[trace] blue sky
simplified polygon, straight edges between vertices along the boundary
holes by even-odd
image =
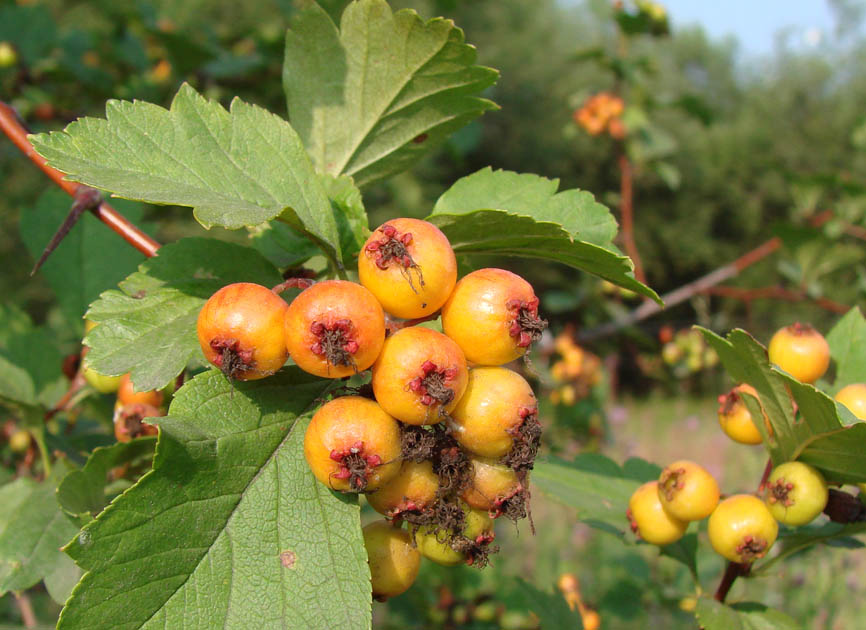
[[[788,44],[794,48],[805,48],[819,44],[831,35],[834,27],[833,14],[825,0],[661,0],[668,10],[674,28],[699,22],[715,39],[733,35],[739,40],[742,51],[747,54],[766,54],[772,52],[776,33],[783,29],[790,33]]]

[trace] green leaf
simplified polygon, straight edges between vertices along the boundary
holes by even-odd
[[[84,341],[91,348],[86,357],[86,363],[101,373],[114,376],[131,372],[133,382],[139,390],[159,389],[171,382],[192,360],[204,364],[196,332],[198,313],[205,301],[219,288],[235,282],[253,282],[269,286],[275,285],[283,279],[269,262],[253,249],[212,239],[189,238],[161,247],[157,256],[147,260],[115,290],[107,291],[90,307],[87,317],[100,324],[89,333]]]
[[[725,368],[735,381],[752,385],[758,393],[760,402],[747,393],[743,398],[753,417],[760,418],[764,412],[773,430],[773,436],[769,435],[763,422],[755,423],[775,465],[798,459],[821,469],[829,481],[854,483],[866,480],[866,458],[862,457],[863,445],[866,441],[866,422],[846,427],[840,420],[836,403],[828,396],[814,387],[800,382],[770,365],[765,348],[746,332],[739,329],[734,330],[724,339],[708,330],[701,329],[708,342],[717,352]],[[795,419],[792,397],[799,411]]]
[[[729,606],[707,597],[698,598],[695,614],[703,630],[801,630],[801,625],[780,611],[769,608],[762,604],[750,602],[742,602]]]
[[[85,213],[39,270],[56,294],[61,309],[66,318],[79,333],[83,332],[83,315],[90,303],[96,299],[102,291],[113,287],[134,270],[144,257],[115,234],[90,213]],[[20,226],[22,239],[34,260],[39,258],[55,232],[65,219],[70,209],[70,198],[60,191],[50,190],[41,196],[32,210],[22,212]],[[142,221],[143,209],[140,204],[117,200],[116,209],[137,226],[148,231]]]
[[[87,515],[88,518],[96,515],[104,508],[108,501],[106,495],[107,475],[112,468],[140,458],[152,456],[156,440],[150,436],[123,443],[117,443],[110,446],[96,448],[90,455],[82,469],[70,472],[62,481],[57,490],[57,499],[61,507],[71,515]]]
[[[698,582],[697,563],[697,548],[698,542],[696,533],[688,533],[678,541],[674,543],[660,547],[660,551],[661,555],[669,557],[681,563],[688,568],[693,578]]]
[[[539,176],[485,168],[460,180],[440,197],[428,219],[442,229],[457,253],[531,257],[560,262],[600,276],[614,283],[659,301],[655,292],[632,277],[633,264],[611,244],[618,226],[609,211],[587,192],[576,190],[557,191],[559,183]]]
[[[34,585],[63,566],[67,560],[59,549],[75,535],[79,528],[74,521],[60,510],[55,498],[55,481],[69,470],[62,460],[57,460],[52,477],[42,482],[21,478],[0,488],[0,574],[0,595],[11,590],[22,590]]]
[[[498,72],[475,64],[476,50],[464,42],[464,33],[449,20],[438,18],[423,22],[414,10],[403,10],[393,13],[385,0],[361,0],[351,3],[343,12],[339,31],[327,13],[313,2],[297,14],[287,35],[283,81],[291,120],[319,171],[336,175],[352,175],[359,187],[404,170],[443,139],[496,105],[476,95],[497,81]]]
[[[866,320],[859,308],[855,307],[839,320],[827,336],[827,340],[830,347],[831,356],[836,364],[836,378],[833,388],[837,390],[848,384],[866,382]]]
[[[29,136],[35,148],[52,166],[68,174],[69,178],[129,199],[193,207],[197,220],[206,227],[217,225],[232,229],[260,224],[278,216],[317,240],[331,256],[340,257],[337,229],[322,187],[298,136],[287,122],[258,107],[235,98],[228,112],[217,102],[208,101],[185,83],[177,93],[169,110],[145,102],[107,101],[106,119],[84,118],[72,123],[62,132]]]
[[[776,551],[773,557],[764,561],[752,569],[752,575],[759,575],[766,574],[772,566],[792,555],[818,544],[831,544],[835,541],[843,540],[855,535],[866,533],[866,523],[854,523],[844,524],[829,522],[819,526],[801,527],[783,530],[776,544]]]
[[[570,609],[564,597],[558,592],[541,590],[521,578],[514,578],[504,584],[504,593],[501,599],[523,610],[528,610],[534,612],[540,620],[540,626],[546,630],[579,630],[584,627],[580,613]]]
[[[357,500],[336,495],[315,480],[302,454],[307,411],[331,384],[291,368],[267,379],[231,384],[216,370],[196,376],[176,393],[168,416],[159,420],[160,434],[153,470],[101,512],[66,549],[86,572],[60,616],[58,629],[223,628],[304,628],[310,630],[370,628],[371,618],[369,573],[362,541]]]
[[[50,407],[57,397],[58,383],[64,380],[61,369],[62,355],[57,345],[56,335],[45,327],[33,328],[11,337],[0,351],[0,402],[14,403],[31,407]]]
[[[572,462],[551,456],[538,458],[530,479],[545,495],[565,505],[576,509],[579,520],[624,538],[628,527],[626,512],[631,495],[640,483],[627,477],[622,469],[607,457],[597,454],[581,454]]]
[[[340,237],[341,250],[345,260],[351,260],[357,254],[369,235],[367,215],[362,201],[361,194],[350,177],[344,176],[336,178],[325,173],[320,179],[331,204]],[[282,221],[274,220],[250,229],[253,246],[277,267],[286,268],[300,265],[320,251],[315,245],[301,233]]]

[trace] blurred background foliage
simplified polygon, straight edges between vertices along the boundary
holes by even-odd
[[[640,300],[575,270],[528,261],[517,263],[538,290],[551,326],[531,369],[542,396],[546,449],[565,455],[601,447],[617,461],[635,454],[661,463],[690,451],[711,454],[706,464],[726,488],[750,488],[761,472],[761,454],[743,457],[739,467],[724,466],[741,453],[717,431],[714,398],[727,385],[714,356],[687,330],[695,322],[720,331],[742,325],[760,339],[798,318],[826,331],[838,316],[816,305],[817,297],[848,305],[862,304],[866,283],[862,237],[866,232],[866,96],[864,12],[860,2],[833,0],[839,24],[832,44],[807,52],[780,44],[771,56],[745,57],[734,40],[711,40],[700,27],[672,28],[670,35],[622,37],[608,0],[564,4],[553,0],[391,0],[393,8],[414,7],[423,17],[450,16],[478,49],[479,62],[500,70],[501,78],[487,95],[502,107],[462,130],[409,172],[363,191],[372,226],[394,216],[426,216],[439,195],[458,178],[487,166],[560,178],[562,187],[590,190],[619,217],[619,143],[609,135],[590,135],[575,123],[574,112],[599,91],[617,92],[625,102],[624,121],[635,130],[628,151],[634,165],[635,237],[649,285],[661,294],[713,270],[777,235],[784,248],[726,284],[743,288],[786,287],[810,298],[791,303],[700,295],[615,335],[576,346],[574,336],[639,306]],[[297,5],[293,0],[248,3],[222,0],[6,0],[0,3],[0,39],[15,52],[11,60],[0,47],[0,91],[34,132],[60,129],[81,115],[102,116],[107,98],[144,99],[167,107],[182,81],[228,106],[234,95],[286,116],[281,80],[284,31]],[[661,561],[648,546],[629,547],[572,521],[569,511],[535,498],[536,519],[547,528],[541,538],[504,530],[501,543],[520,551],[483,575],[466,568],[447,574],[430,567],[408,595],[376,610],[380,627],[508,627],[501,575],[531,575],[546,588],[560,572],[579,567],[585,598],[616,628],[645,628],[650,623],[692,626],[683,570]],[[80,330],[69,328],[44,277],[28,277],[34,260],[20,235],[21,216],[34,211],[48,181],[8,142],[0,140],[0,251],[3,303],[19,305],[76,351]],[[741,583],[732,594],[760,600],[822,627],[851,627],[866,611],[846,596],[864,592],[862,565],[840,550],[822,551],[828,561],[817,564],[809,557],[792,560],[779,580]],[[141,219],[162,243],[203,232],[186,208],[150,207]],[[705,584],[720,573],[721,562],[704,549],[699,560]],[[837,217],[817,229],[808,227],[810,219],[829,209]],[[16,617],[10,598],[0,599],[0,621]],[[535,623],[517,608],[510,627],[529,628]],[[211,236],[246,242],[247,233],[213,230]],[[641,394],[610,407],[611,391]],[[319,0],[338,17],[346,0]],[[495,613],[489,622],[475,611],[491,601]],[[786,596],[808,580],[810,597]]]

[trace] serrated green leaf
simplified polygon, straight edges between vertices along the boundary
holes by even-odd
[[[528,216],[540,222],[553,223],[559,225],[575,239],[605,248],[612,248],[612,241],[617,232],[617,223],[607,208],[596,201],[591,193],[575,189],[558,192],[559,180],[546,178],[533,174],[519,173],[487,167],[475,173],[460,179],[436,201],[432,214],[469,214],[479,210],[492,209],[504,210],[512,214]]]
[[[371,618],[369,573],[362,541],[357,501],[334,494],[313,478],[302,453],[307,409],[332,385],[291,368],[266,379],[231,384],[215,369],[194,378],[176,393],[167,417],[159,420],[160,436],[152,471],[110,505],[67,547],[67,551],[86,572],[60,616],[59,629],[217,628],[303,628],[310,630],[369,628]]]
[[[369,234],[368,220],[360,192],[350,177],[344,176],[339,177],[323,174],[320,179],[331,204],[340,237],[341,249],[346,260],[352,260],[359,251]],[[300,265],[320,252],[315,244],[294,228],[281,221],[274,220],[250,229],[253,246],[277,267],[286,268]]]
[[[758,393],[760,402],[748,393],[743,398],[752,416],[759,419],[764,412],[773,430],[770,436],[763,422],[756,425],[775,465],[798,459],[821,469],[829,481],[842,482],[857,482],[866,480],[866,459],[862,455],[866,437],[866,422],[845,427],[839,417],[836,403],[828,396],[814,387],[800,382],[770,365],[765,348],[746,332],[739,329],[732,330],[725,339],[705,329],[701,329],[708,342],[717,352],[725,368],[735,381],[752,385]],[[792,397],[800,411],[795,419]]]
[[[404,170],[448,135],[497,105],[476,95],[497,81],[498,72],[475,64],[475,48],[464,43],[464,33],[449,20],[437,18],[423,22],[413,10],[392,11],[385,0],[359,0],[350,4],[343,13],[339,30],[323,9],[313,2],[297,14],[287,35],[283,81],[290,117],[319,171],[336,175],[345,174],[353,176],[359,187]]]
[[[39,270],[56,294],[61,310],[70,324],[81,333],[83,329],[83,315],[89,305],[103,291],[115,286],[141,263],[144,256],[128,245],[90,213],[85,213]],[[33,209],[21,213],[20,228],[22,239],[34,260],[39,258],[57,229],[70,211],[70,198],[61,191],[51,190],[40,196]],[[147,226],[142,223],[143,207],[139,204],[117,199],[116,209],[140,228],[149,231]]]
[[[582,454],[572,462],[551,456],[538,458],[530,479],[541,491],[552,499],[577,510],[577,519],[590,525],[624,537],[629,524],[626,515],[629,498],[640,483],[624,476],[623,470],[609,458],[598,454]]]
[[[703,630],[800,630],[801,626],[788,616],[781,612],[759,603],[743,602],[729,606],[707,597],[698,598],[695,614]]]
[[[544,630],[580,630],[584,627],[580,613],[570,609],[565,599],[560,593],[553,591],[544,591],[520,578],[514,578],[503,585],[502,600],[506,601],[520,609],[531,611],[537,615]]]
[[[95,516],[107,505],[106,491],[107,475],[112,468],[139,458],[152,456],[156,440],[152,437],[144,437],[124,443],[117,443],[110,446],[95,448],[88,458],[83,468],[70,472],[61,482],[57,490],[57,499],[62,509],[72,515],[86,515]]]
[[[83,573],[80,568],[75,565],[71,558],[62,553],[60,553],[58,562],[53,571],[45,576],[43,581],[50,596],[57,604],[63,605],[68,599]]]
[[[87,335],[85,342],[90,348],[85,363],[103,374],[115,376],[130,372],[138,390],[160,389],[169,383],[193,360],[203,363],[204,359],[196,336],[196,321],[202,305],[218,288],[234,282],[253,282],[269,286],[277,285],[282,279],[276,269],[256,251],[251,248],[210,239],[190,238],[161,247],[157,256],[146,261],[115,290],[107,291],[90,307],[87,317],[100,324]]]
[[[486,168],[460,180],[440,197],[427,220],[441,228],[457,253],[531,257],[560,262],[600,276],[614,283],[659,301],[655,292],[633,278],[633,262],[618,252],[611,242],[616,233],[616,223],[607,208],[596,202],[591,194],[576,190],[557,192],[558,182],[534,175],[492,170]]]
[[[107,101],[106,119],[84,118],[72,123],[62,132],[29,136],[35,148],[49,163],[72,179],[129,199],[193,207],[196,218],[205,228],[217,225],[233,229],[260,224],[278,216],[313,237],[333,257],[340,258],[337,229],[322,187],[298,136],[287,122],[258,107],[235,98],[228,112],[217,102],[208,101],[185,83],[177,93],[169,110],[145,102]]]
[[[831,356],[836,364],[836,378],[833,388],[837,390],[848,384],[866,382],[866,320],[859,308],[855,307],[839,320],[826,337],[830,348]]]
[[[35,482],[21,478],[0,489],[1,508],[5,514],[0,517],[0,595],[11,590],[22,590],[28,588],[63,566],[66,560],[59,549],[77,533],[79,527],[73,520],[61,511],[55,499],[55,483],[69,470],[62,460],[57,460],[52,477],[42,482]]]

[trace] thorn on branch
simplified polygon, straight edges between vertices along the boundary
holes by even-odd
[[[48,258],[52,254],[78,221],[85,211],[98,207],[102,200],[102,194],[95,189],[82,185],[75,194],[75,199],[68,214],[58,229],[54,234],[30,273],[31,277],[38,271]]]

